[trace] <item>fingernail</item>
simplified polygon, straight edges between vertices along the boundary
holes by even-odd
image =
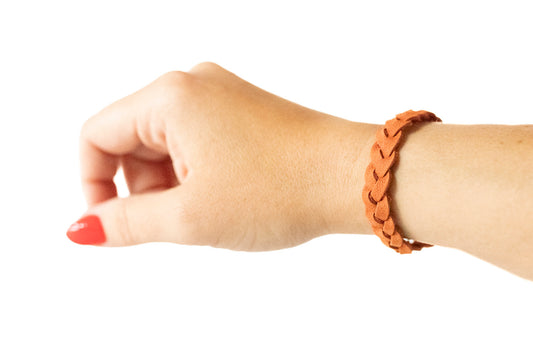
[[[106,241],[106,238],[99,217],[95,215],[87,215],[77,221],[70,226],[67,232],[68,238],[72,241],[79,244],[90,245],[100,244]]]

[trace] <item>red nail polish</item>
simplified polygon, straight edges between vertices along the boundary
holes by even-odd
[[[106,241],[106,238],[99,217],[95,215],[87,215],[77,221],[70,226],[67,232],[67,235],[71,241],[75,242],[75,243],[88,245],[100,244]]]

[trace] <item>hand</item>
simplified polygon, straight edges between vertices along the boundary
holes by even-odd
[[[351,122],[308,109],[261,90],[213,63],[201,63],[188,72],[168,72],[144,88],[110,105],[89,119],[82,128],[80,145],[82,186],[89,206],[84,219],[73,225],[67,234],[77,243],[109,246],[121,246],[156,241],[254,251],[279,249],[298,245],[320,235],[342,231],[339,222],[347,212],[352,213],[359,198],[361,185],[353,185],[353,164],[357,155],[361,132]],[[123,170],[130,193],[128,198],[118,198],[113,178],[120,165]]]

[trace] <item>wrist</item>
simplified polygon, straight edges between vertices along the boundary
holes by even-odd
[[[356,122],[329,116],[323,123],[324,126],[319,128],[320,137],[317,141],[321,144],[319,152],[326,180],[316,202],[324,223],[324,234],[374,234],[366,217],[364,204],[362,200],[361,195],[364,184],[364,172],[370,161],[370,149],[375,140],[375,135],[381,125]]]

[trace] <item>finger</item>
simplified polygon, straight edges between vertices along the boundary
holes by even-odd
[[[132,155],[127,155],[121,159],[121,165],[123,170],[130,194],[134,194],[166,189],[174,187],[178,185],[178,181],[174,172],[172,160],[168,156],[155,160],[142,159]]]
[[[161,137],[164,133],[157,130],[164,130],[157,122],[143,125],[149,132],[138,132],[139,122],[157,119],[157,115],[152,115],[155,109],[152,97],[155,85],[155,81],[144,88],[108,106],[86,121],[81,132],[80,143],[81,176],[83,188],[87,201],[90,206],[116,196],[116,188],[113,179],[118,167],[118,156],[134,151],[141,144],[148,145],[152,150],[165,152],[165,144],[149,138],[144,143],[140,137]]]
[[[103,151],[88,141],[81,139],[80,144],[81,176],[82,180],[82,188],[87,202],[89,206],[93,205],[97,203],[117,196],[117,189],[114,183],[113,178],[118,168],[118,157]]]
[[[67,232],[68,237],[74,242],[81,244],[90,244],[104,246],[124,246],[150,242],[173,242],[183,244],[195,244],[194,236],[191,224],[187,222],[183,207],[185,203],[184,195],[186,190],[180,187],[162,191],[133,195],[126,198],[114,198],[90,208],[83,217],[72,225]]]

